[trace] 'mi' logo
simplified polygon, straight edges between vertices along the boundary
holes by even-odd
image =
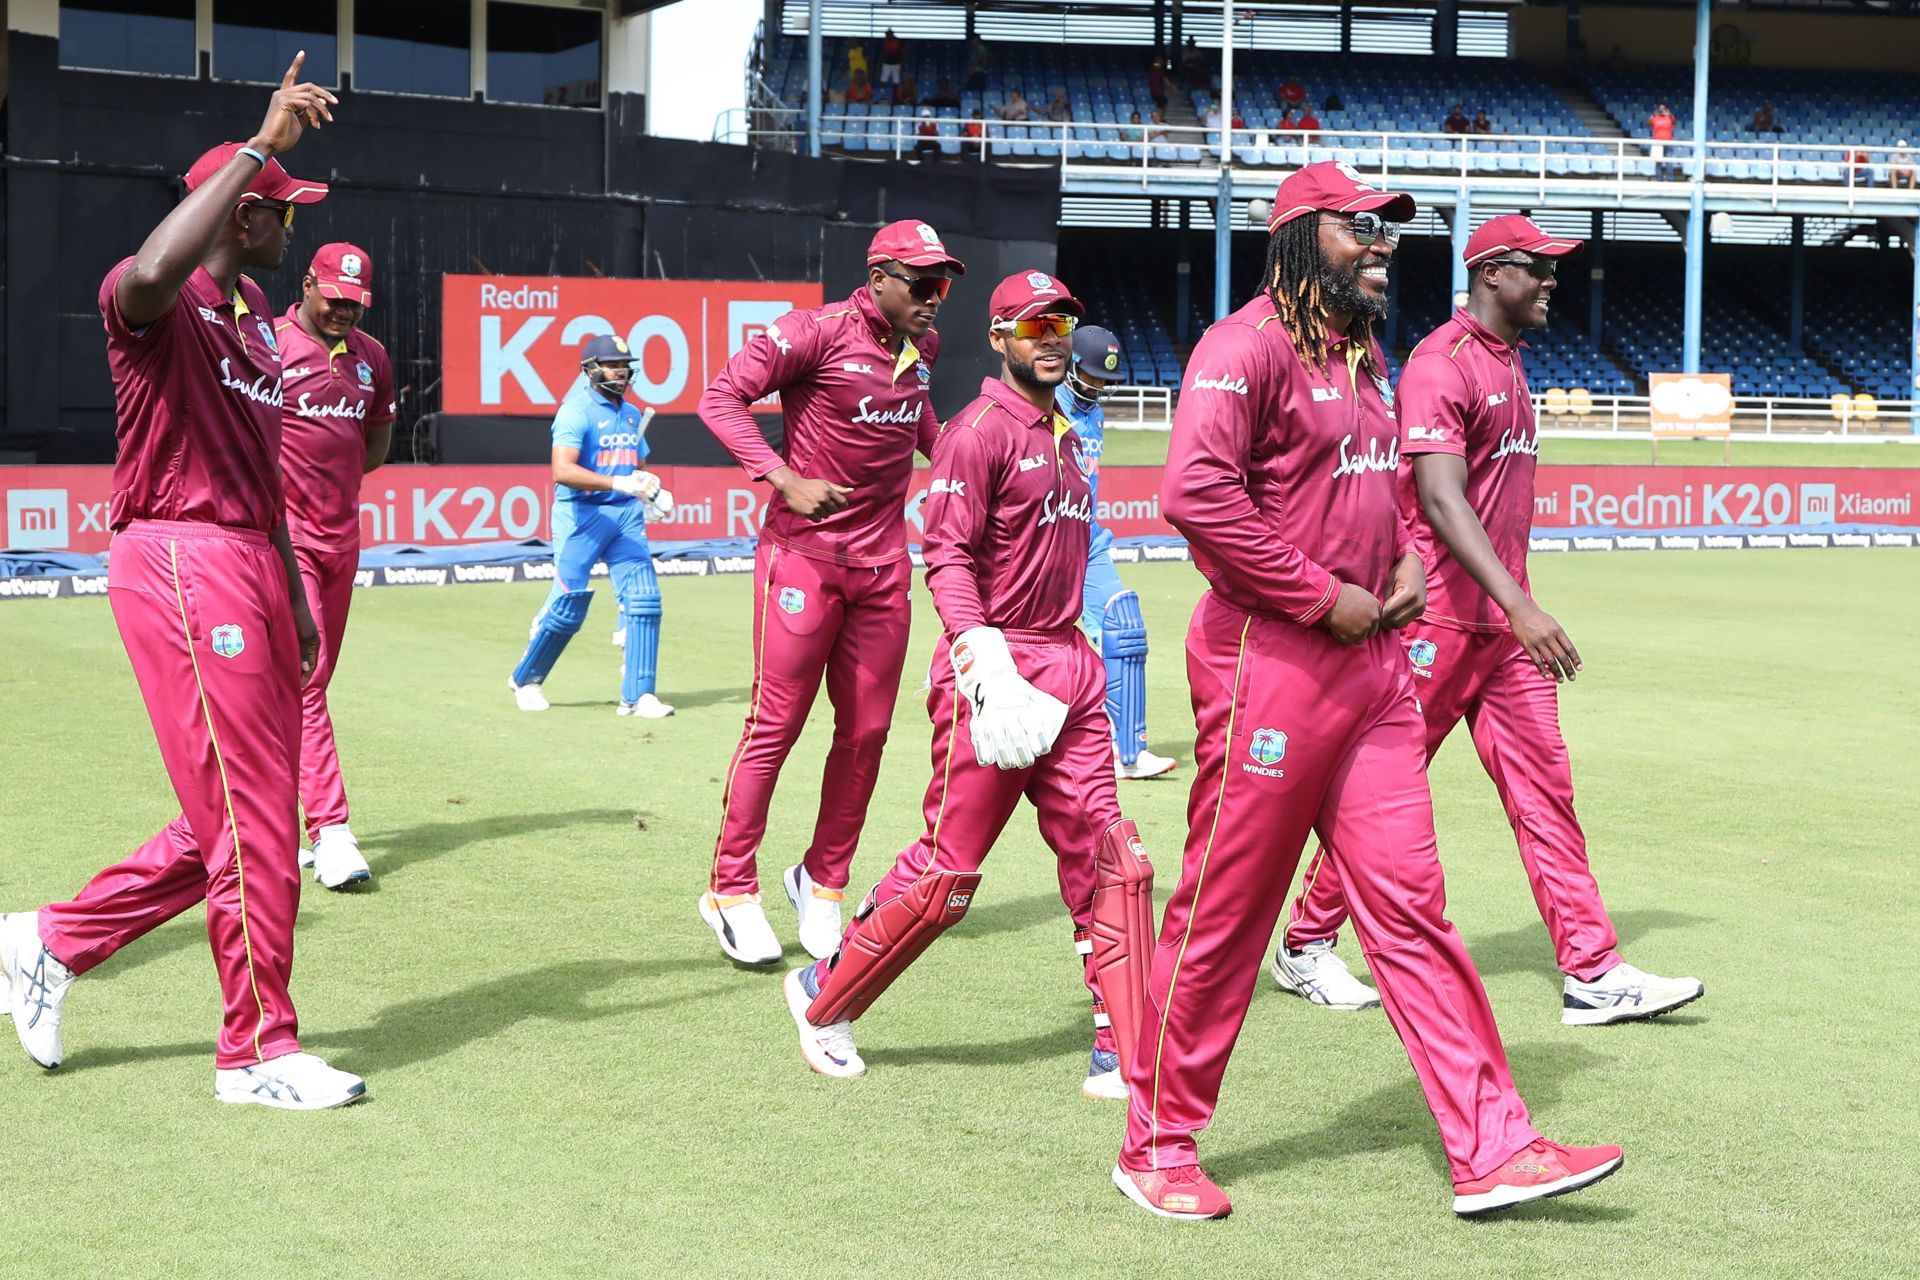
[[[229,659],[237,656],[244,650],[245,642],[242,628],[236,624],[223,624],[213,628],[210,637],[212,649],[218,655]]]
[[[1271,766],[1281,761],[1285,755],[1287,743],[1287,735],[1281,731],[1269,728],[1261,728],[1256,731],[1251,739],[1249,753],[1255,761],[1264,766]]]

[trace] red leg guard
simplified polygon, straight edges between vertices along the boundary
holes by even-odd
[[[1124,819],[1106,830],[1096,851],[1096,874],[1091,916],[1092,956],[1104,1004],[1125,1070],[1146,1020],[1148,977],[1155,944],[1152,889],[1152,869],[1134,822]]]
[[[982,875],[978,872],[934,871],[914,882],[898,896],[876,906],[870,894],[842,945],[831,961],[827,981],[809,1007],[807,1020],[816,1027],[857,1019],[939,935],[961,919],[968,909]]]

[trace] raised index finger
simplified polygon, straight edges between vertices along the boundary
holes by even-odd
[[[304,62],[305,50],[297,51],[293,60],[282,79],[280,86],[283,89],[294,87],[298,79],[298,73]]]

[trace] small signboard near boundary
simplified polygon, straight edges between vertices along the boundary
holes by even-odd
[[[1723,465],[1729,464],[1734,401],[1728,373],[1705,373],[1695,374],[1655,372],[1649,375],[1649,418],[1653,461],[1657,464],[1661,439],[1720,439],[1723,444]]]

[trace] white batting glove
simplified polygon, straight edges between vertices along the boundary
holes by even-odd
[[[645,471],[637,471],[626,475],[613,477],[610,482],[613,490],[622,494],[648,501],[661,490],[661,483],[657,476]]]
[[[657,489],[651,498],[646,499],[645,518],[649,521],[662,521],[671,517],[674,507],[674,500],[671,492],[662,487]]]
[[[1030,684],[1016,669],[1001,630],[983,626],[962,632],[955,640],[949,653],[958,688],[971,704],[970,731],[977,762],[1006,770],[1025,769],[1050,750],[1063,726],[1067,711],[1066,704]]]

